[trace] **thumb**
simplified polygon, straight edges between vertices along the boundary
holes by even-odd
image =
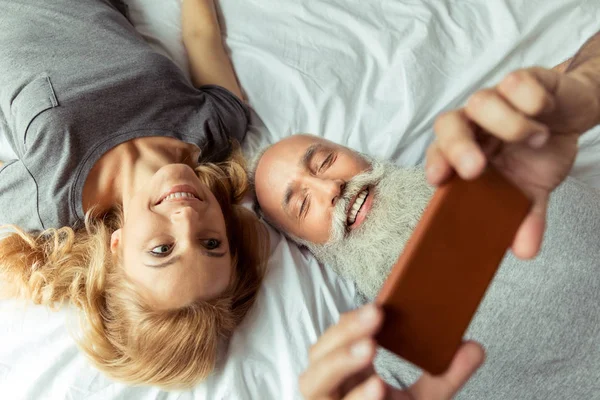
[[[523,70],[529,73],[541,84],[550,95],[554,95],[557,91],[562,74],[556,71],[540,67],[531,67]]]
[[[450,399],[460,390],[473,374],[482,364],[484,360],[484,351],[480,344],[472,341],[468,341],[461,346],[457,352],[449,368],[443,375],[437,376],[433,376],[425,373],[414,385],[409,388],[409,392],[415,400],[425,399],[430,400],[439,400]]]
[[[534,203],[531,210],[519,228],[512,245],[512,251],[518,258],[525,259],[530,259],[537,255],[541,247],[546,222],[546,217],[549,195],[547,192],[539,195],[534,199]]]

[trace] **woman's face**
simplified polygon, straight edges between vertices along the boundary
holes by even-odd
[[[183,164],[170,164],[159,169],[144,188],[138,191],[128,200],[125,210],[123,227],[112,235],[111,250],[120,254],[124,269],[128,276],[142,288],[142,294],[157,308],[167,309],[181,307],[198,300],[208,300],[216,297],[228,287],[232,272],[232,262],[224,217],[219,203],[208,187],[202,184],[191,167]]]

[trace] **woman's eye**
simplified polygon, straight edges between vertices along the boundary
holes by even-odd
[[[172,245],[163,244],[155,247],[149,252],[154,256],[163,257],[170,253],[172,249]]]
[[[208,240],[203,240],[203,246],[208,250],[212,250],[216,249],[220,247],[221,243],[219,240],[215,239],[206,239]]]

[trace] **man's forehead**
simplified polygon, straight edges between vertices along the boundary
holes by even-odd
[[[299,164],[302,154],[307,146],[302,146],[300,143],[277,143],[266,151],[263,155],[257,167],[256,176],[257,189],[262,188],[271,191],[280,191],[284,190],[283,186],[298,172]]]
[[[273,180],[277,181],[282,177],[290,176],[291,173],[298,172],[302,167],[303,161],[310,157],[319,147],[330,145],[329,141],[315,136],[301,135],[296,135],[278,142],[265,152],[258,163],[257,174],[261,180]]]
[[[264,153],[257,166],[255,177],[257,194],[262,207],[271,209],[275,205],[279,206],[284,197],[288,186],[304,169],[303,165],[317,150],[323,146],[330,146],[332,143],[322,138],[308,135],[295,135],[275,144]]]
[[[269,148],[265,154],[269,153],[276,157],[289,157],[294,158],[297,162],[305,154],[307,150],[313,147],[324,146],[331,146],[336,144],[321,137],[310,135],[294,135],[278,142]]]

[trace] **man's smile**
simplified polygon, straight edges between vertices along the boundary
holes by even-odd
[[[366,187],[358,193],[350,203],[347,213],[347,226],[349,230],[357,229],[362,223],[366,217],[367,214],[370,210],[372,205],[373,197],[372,191],[370,187]]]

